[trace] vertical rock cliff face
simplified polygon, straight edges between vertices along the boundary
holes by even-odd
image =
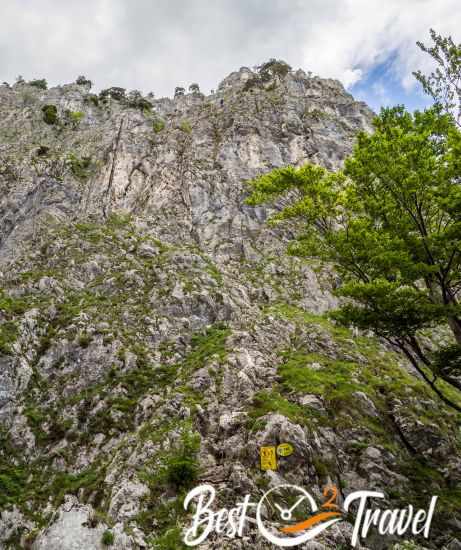
[[[121,209],[147,217],[155,223],[161,236],[175,241],[181,239],[224,255],[235,253],[240,255],[255,232],[261,232],[264,212],[243,206],[243,181],[272,168],[289,164],[300,165],[309,160],[335,169],[351,149],[354,134],[360,129],[369,128],[371,113],[364,103],[355,102],[338,81],[309,78],[301,71],[288,75],[283,82],[273,81],[263,87],[244,88],[252,73],[242,69],[224,79],[216,93],[208,97],[198,94],[154,101],[154,110],[148,115],[114,99],[96,105],[84,86],[70,85],[40,93],[26,85],[0,89],[3,136],[2,157],[8,165],[12,164],[19,177],[10,176],[2,206],[2,249],[11,250],[27,231],[49,213],[66,218],[95,214],[99,216]],[[58,109],[56,125],[48,125],[43,122],[42,105],[55,105]],[[91,158],[91,170],[74,166],[83,158]],[[85,113],[81,122],[75,122],[71,113]]]
[[[291,231],[270,229],[266,223],[270,208],[245,206],[245,181],[275,167],[315,162],[336,170],[351,150],[357,131],[370,129],[372,114],[365,104],[355,101],[337,81],[313,78],[298,70],[262,83],[249,68],[228,75],[213,95],[190,94],[171,99],[151,100],[152,108],[137,94],[100,98],[76,83],[45,91],[23,84],[0,87],[0,548],[96,549],[113,542],[113,548],[182,548],[182,532],[192,521],[181,505],[188,489],[206,481],[217,489],[217,506],[232,506],[248,493],[257,501],[267,489],[285,482],[305,486],[320,502],[322,487],[331,482],[340,488],[340,502],[353,490],[383,490],[383,508],[411,504],[427,507],[431,495],[441,495],[428,546],[455,548],[460,525],[460,467],[458,418],[431,395],[400,358],[370,335],[357,335],[332,323],[326,315],[336,304],[332,289],[340,282],[327,266],[290,257],[284,253]],[[242,538],[232,539],[212,534],[203,548],[269,548],[269,544],[250,523]],[[259,471],[259,449],[284,442],[293,444],[294,454],[280,459],[277,472]],[[315,549],[347,547],[353,526],[344,521],[316,538]],[[401,540],[370,535],[362,544],[369,548],[389,548]]]

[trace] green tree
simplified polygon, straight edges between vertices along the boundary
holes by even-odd
[[[83,86],[87,86],[90,90],[92,86],[92,81],[86,78],[85,76],[81,75],[79,76],[78,76],[76,80],[76,84]]]
[[[199,94],[200,92],[200,88],[198,84],[196,83],[192,83],[189,87],[189,92],[193,93],[194,94]]]
[[[112,100],[120,101],[124,101],[126,98],[126,89],[119,87],[109,87],[111,88],[101,90],[98,98],[102,101],[106,101],[109,96]]]
[[[51,104],[47,104],[42,107],[43,116],[43,120],[49,125],[53,125],[57,124],[58,120],[58,114],[57,107]]]
[[[152,107],[152,103],[143,97],[140,91],[136,90],[132,90],[134,91],[130,91],[127,97],[128,105],[133,108],[138,109],[142,111],[151,111]]]
[[[293,199],[272,218],[272,223],[290,220],[298,226],[298,237],[290,244],[290,252],[302,256],[319,258],[333,265],[343,280],[337,293],[349,300],[334,316],[344,324],[372,330],[405,354],[424,379],[443,400],[457,409],[461,408],[445,396],[436,384],[439,378],[461,391],[459,362],[461,357],[461,309],[457,301],[461,286],[461,135],[451,117],[436,107],[410,115],[403,107],[383,109],[375,119],[373,134],[359,133],[353,155],[345,161],[345,170],[334,173],[312,163],[297,169],[290,167],[277,169],[250,182],[253,190],[248,202],[253,205],[273,200],[286,194]],[[440,347],[436,351],[421,338],[421,330],[448,325],[453,335],[453,342],[448,349]],[[440,360],[445,354],[450,356],[449,368]]]
[[[430,33],[433,43],[432,47],[425,46],[422,42],[416,42],[420,49],[430,55],[436,63],[436,68],[430,75],[426,76],[420,70],[413,73],[416,78],[422,85],[425,92],[433,98],[436,103],[441,105],[445,112],[452,113],[458,126],[461,126],[461,44],[456,45],[451,37],[443,37],[430,28]]]
[[[288,74],[291,69],[291,66],[283,60],[278,60],[272,57],[270,60],[262,64],[256,68],[259,75],[262,81],[266,82],[270,80],[275,77],[278,77],[282,79]]]
[[[43,90],[47,90],[48,85],[46,79],[35,79],[28,82],[29,85]]]

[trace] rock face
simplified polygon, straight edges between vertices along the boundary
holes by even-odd
[[[181,505],[188,489],[206,481],[217,489],[217,506],[232,506],[249,493],[258,500],[268,488],[285,482],[303,486],[321,503],[323,486],[333,482],[340,490],[340,501],[356,489],[381,490],[386,495],[382,507],[427,506],[431,495],[441,495],[428,548],[454,547],[459,520],[461,466],[457,420],[407,369],[402,359],[371,336],[360,336],[330,322],[325,314],[338,304],[331,290],[338,283],[328,267],[285,255],[291,229],[273,230],[265,223],[274,207],[245,206],[246,180],[279,166],[316,162],[335,170],[351,151],[357,131],[370,129],[372,114],[365,104],[356,101],[335,81],[309,77],[301,70],[263,82],[246,67],[225,78],[214,95],[195,94],[141,102],[136,94],[98,98],[85,87],[74,84],[43,91],[24,84],[0,87],[0,511],[0,547],[45,549],[182,548],[182,532],[192,521]],[[203,548],[269,548],[250,523],[241,538],[233,540],[211,534]],[[284,442],[292,443],[295,453],[279,460],[277,472],[259,471],[259,449]],[[349,544],[353,527],[345,521],[302,548],[336,548]],[[388,548],[402,539],[362,540],[370,548]],[[56,121],[46,123],[46,105],[57,107]]]

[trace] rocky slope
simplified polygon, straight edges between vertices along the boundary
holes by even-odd
[[[0,547],[45,549],[182,548],[182,531],[191,521],[181,505],[188,489],[204,481],[218,490],[220,506],[232,506],[247,493],[257,496],[283,482],[304,486],[320,499],[323,486],[335,482],[343,497],[358,489],[382,490],[387,495],[383,507],[405,506],[408,502],[426,507],[432,494],[441,496],[427,547],[459,549],[461,472],[459,419],[427,390],[401,358],[370,335],[359,335],[334,325],[326,314],[337,303],[332,291],[339,281],[327,266],[288,257],[284,251],[291,232],[269,229],[265,223],[270,209],[245,206],[245,181],[274,167],[311,161],[335,169],[350,152],[356,131],[370,128],[371,110],[347,94],[338,82],[309,76],[299,70],[261,83],[248,68],[228,75],[213,95],[193,94],[151,101],[152,109],[138,95],[98,97],[85,85],[72,84],[45,91],[23,83],[0,88]],[[259,447],[291,441],[296,451],[280,462],[278,472],[259,471]],[[269,544],[251,527],[236,541],[211,536],[203,548],[270,548]],[[302,548],[348,548],[352,526],[344,521]],[[363,544],[370,548],[390,548],[399,541],[371,536]]]

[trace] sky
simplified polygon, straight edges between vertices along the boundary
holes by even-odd
[[[209,93],[229,73],[243,66],[253,67],[271,58],[285,59],[293,68],[302,68],[319,76],[339,79],[356,98],[365,101],[376,111],[382,106],[403,103],[410,109],[422,108],[430,103],[411,74],[413,70],[431,71],[430,57],[419,50],[415,41],[430,43],[429,31],[431,27],[442,35],[451,35],[457,43],[461,42],[461,0],[77,0],[0,0],[0,81],[14,82],[18,74],[27,79],[46,78],[51,85],[73,82],[81,74],[93,80],[97,90],[114,85],[154,93],[156,97],[172,96],[176,86],[187,86],[196,81],[204,93]]]

